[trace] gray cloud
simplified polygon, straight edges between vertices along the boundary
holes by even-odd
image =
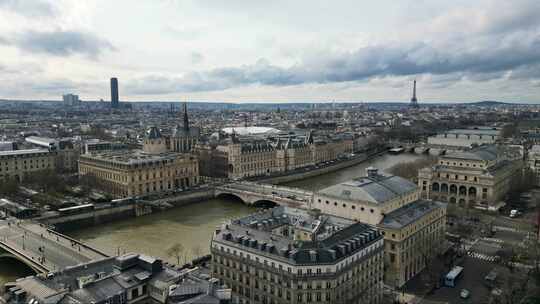
[[[198,64],[203,62],[204,60],[204,55],[198,52],[192,52],[190,55],[191,62],[194,64]]]
[[[433,75],[430,79],[442,87],[464,80],[476,82],[487,82],[498,79],[517,78],[530,80],[539,79],[540,53],[540,19],[536,16],[540,8],[540,0],[517,0],[510,2],[502,0],[490,0],[475,9],[461,8],[447,12],[423,25],[430,33],[430,27],[434,27],[433,35],[425,37],[420,35],[405,42],[382,43],[358,49],[348,52],[319,54],[305,58],[296,64],[286,67],[274,65],[265,60],[241,66],[222,67],[205,71],[193,71],[180,76],[161,76],[152,75],[131,81],[128,85],[130,91],[137,94],[158,94],[162,93],[214,91],[253,85],[278,86],[291,86],[309,83],[324,84],[356,82],[388,77]]]
[[[463,45],[446,45],[438,47],[422,42],[406,45],[379,45],[362,48],[350,53],[330,54],[309,59],[290,67],[279,67],[262,60],[250,65],[220,68],[201,72],[192,72],[182,76],[169,78],[152,76],[137,80],[129,86],[134,93],[145,94],[209,91],[222,90],[235,87],[253,85],[286,86],[307,83],[316,83],[321,84],[368,80],[377,77],[417,75],[421,74],[446,75],[454,74],[452,78],[461,79],[466,78],[473,81],[487,81],[502,77],[510,71],[518,71],[521,78],[525,75],[534,76],[537,71],[528,66],[540,64],[540,33],[526,33],[489,37],[498,43],[490,43],[481,40],[479,45],[472,39],[462,41]]]
[[[100,55],[103,51],[114,50],[113,44],[91,33],[74,31],[51,31],[47,32],[33,31],[27,31],[8,38],[4,37],[0,37],[0,43],[13,45],[24,51],[32,53],[40,53],[57,56],[69,56],[75,54],[80,54],[85,55],[91,58],[95,58]]]
[[[0,9],[8,10],[24,16],[31,17],[44,17],[53,16],[57,14],[56,8],[52,6],[49,2],[41,0],[0,0]]]

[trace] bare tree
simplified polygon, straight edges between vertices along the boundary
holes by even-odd
[[[429,157],[427,158],[419,159],[412,162],[403,163],[399,163],[389,168],[388,172],[394,175],[411,180],[416,180],[418,175],[418,171],[423,168],[433,166],[438,160],[434,157]]]
[[[0,182],[0,194],[5,194],[9,195],[10,194],[14,194],[18,189],[18,182],[15,178],[11,178]]]
[[[176,258],[178,266],[179,264],[180,266],[180,260],[184,251],[184,249],[183,245],[179,243],[176,243],[169,247],[166,252],[167,256],[172,258]]]
[[[517,122],[515,122],[507,124],[502,128],[501,132],[501,136],[504,138],[509,138],[520,135],[519,134],[519,130]]]

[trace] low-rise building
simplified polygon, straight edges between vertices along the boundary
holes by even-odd
[[[3,297],[4,301],[9,304],[29,303],[68,304],[138,304],[159,303],[178,304],[182,303],[205,304],[223,304],[230,303],[230,290],[218,284],[217,280],[202,276],[196,276],[196,269],[180,271],[168,266],[158,259],[144,255],[132,254],[128,254],[120,256],[102,259],[71,267],[44,275],[30,276],[5,285],[7,292]]]
[[[214,234],[211,247],[213,275],[226,285],[231,287],[235,303],[329,303],[357,303],[368,304],[381,303],[384,266],[383,259],[383,237],[379,231],[372,226],[347,219],[317,212],[286,207],[278,207],[239,219],[225,225]]]
[[[446,202],[464,207],[478,207],[495,210],[501,207],[506,194],[510,191],[514,183],[519,182],[521,178],[523,163],[520,156],[512,155],[520,152],[507,149],[503,149],[493,145],[478,147],[469,151],[453,152],[439,157],[437,164],[433,167],[421,169],[418,176],[420,186],[422,190],[422,197]]]
[[[25,139],[25,141],[35,146],[40,148],[47,149],[50,151],[55,151],[57,156],[56,165],[57,170],[61,171],[72,172],[76,172],[78,167],[78,159],[80,152],[80,150],[73,140],[68,138],[64,139],[59,139],[44,137],[30,136]]]
[[[19,181],[23,180],[31,174],[39,171],[48,170],[56,170],[57,152],[44,149],[27,149],[25,150],[0,151],[0,180],[11,179],[15,179]]]
[[[446,204],[439,202],[419,199],[421,190],[414,183],[397,176],[380,174],[376,168],[368,168],[367,176],[356,179],[325,188],[315,193],[311,207],[325,213],[348,218],[357,221],[374,225],[380,229],[384,235],[385,243],[385,282],[390,285],[397,286],[402,286],[409,280],[422,271],[431,260],[445,248],[441,245],[444,241],[446,209]]]
[[[528,165],[530,169],[533,173],[535,178],[534,185],[539,186],[540,186],[540,145],[533,145],[531,149],[529,150],[528,155]]]
[[[209,176],[236,179],[277,174],[293,171],[323,163],[336,160],[353,152],[353,136],[324,136],[317,137],[311,132],[303,134],[278,134],[272,133],[255,136],[239,136],[233,132],[230,136],[219,139],[215,142],[200,143],[197,148],[202,164],[217,164],[211,167],[207,166],[202,167],[203,175]]]
[[[199,174],[198,159],[193,154],[173,152],[168,151],[165,141],[158,129],[154,127],[149,132],[144,142],[143,150],[119,151],[113,151],[102,153],[81,154],[79,161],[79,176],[83,181],[116,197],[126,197],[137,196],[179,189],[187,189],[199,183]]]

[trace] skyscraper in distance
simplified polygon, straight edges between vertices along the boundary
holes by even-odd
[[[111,95],[111,107],[115,109],[119,108],[119,97],[118,86],[118,82],[117,78],[112,78],[110,79]]]

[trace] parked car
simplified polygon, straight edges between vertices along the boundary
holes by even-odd
[[[464,299],[468,299],[470,296],[470,291],[466,289],[462,289],[460,293],[460,298]]]

